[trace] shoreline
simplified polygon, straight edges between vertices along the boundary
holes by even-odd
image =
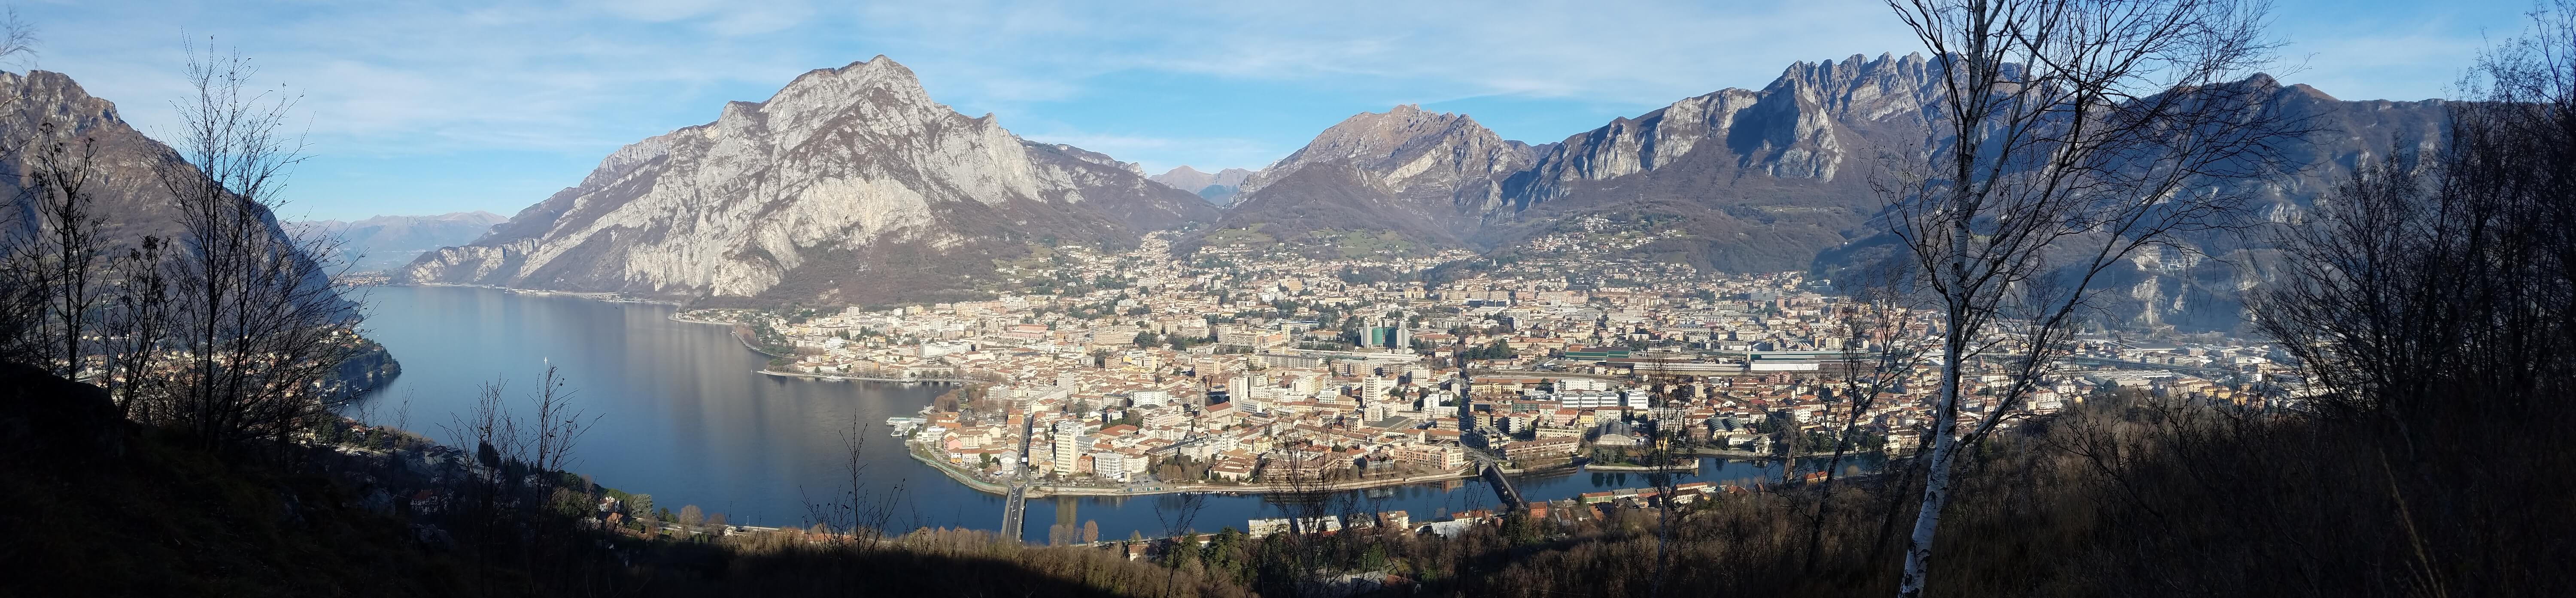
[[[1027,487],[1025,498],[1039,498],[1055,496],[1089,496],[1126,497],[1186,493],[1214,493],[1238,495],[1260,495],[1305,492],[1338,492],[1477,478],[1480,474],[1474,468],[1453,472],[1423,474],[1395,478],[1347,481],[1300,488],[1293,485],[1273,484],[1258,484],[1238,486],[1220,486],[1200,484],[1169,484],[1142,490],[1123,488],[1064,487],[1033,484]],[[985,481],[958,470],[954,465],[926,454],[906,439],[907,452],[916,460],[933,467],[951,479],[975,490],[989,494],[1008,496],[1009,486]]]
[[[1719,449],[1697,448],[1692,451],[1697,455],[1736,459],[1758,459],[1775,460],[1789,458],[1783,455]],[[1861,451],[1856,450],[1843,453],[1846,458],[1873,454],[1882,455],[1892,458],[1899,456],[1882,451]],[[1827,459],[1832,457],[1833,452],[1816,453],[1795,455],[1795,459]]]
[[[389,284],[385,286],[441,287],[454,288],[472,288],[496,290],[510,293],[537,296],[557,296],[579,298],[614,303],[633,303],[663,305],[677,307],[684,305],[678,301],[643,298],[612,292],[586,292],[527,289],[489,285],[413,282],[414,283]]]
[[[1677,472],[1684,471],[1695,472],[1700,469],[1702,461],[1693,458],[1688,466],[1653,466],[1585,463],[1580,467],[1586,471],[1628,472]]]
[[[983,382],[959,378],[893,378],[860,376],[841,374],[812,374],[785,372],[762,369],[755,372],[772,376],[814,379],[820,381],[861,381],[872,382],[917,383],[968,384]]]

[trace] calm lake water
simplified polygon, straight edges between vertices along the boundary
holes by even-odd
[[[654,496],[656,504],[674,509],[693,503],[736,524],[792,526],[808,524],[805,496],[826,497],[842,486],[845,434],[853,421],[869,426],[863,458],[869,491],[901,496],[891,527],[898,531],[927,526],[997,529],[1003,516],[1002,498],[965,488],[909,457],[883,427],[885,418],[914,414],[946,387],[866,382],[829,382],[758,375],[767,358],[745,349],[720,326],[669,321],[675,308],[447,287],[385,287],[369,289],[369,334],[387,346],[404,370],[394,382],[351,408],[351,414],[372,423],[397,425],[452,443],[443,426],[472,410],[480,384],[501,381],[512,403],[525,403],[549,363],[560,368],[579,405],[599,419],[576,447],[572,470],[591,475],[599,484]],[[1044,498],[1030,501],[1025,539],[1045,541],[1049,524],[1097,521],[1102,539],[1163,535],[1180,526],[1183,500],[1166,495],[1125,498]],[[1418,522],[1451,512],[1494,507],[1499,501],[1483,481],[1465,481],[1345,493],[1331,499],[1333,512],[1407,510]],[[1532,501],[1566,498],[1586,492],[1651,485],[1645,474],[1565,472],[1514,477],[1521,493]],[[1187,526],[1202,531],[1243,525],[1247,519],[1284,516],[1290,507],[1264,497],[1211,495],[1202,498]],[[1777,464],[1710,459],[1692,480],[1743,481],[1779,478]]]

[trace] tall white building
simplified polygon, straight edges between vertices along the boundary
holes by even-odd
[[[1053,470],[1057,475],[1069,477],[1075,473],[1075,467],[1083,453],[1086,442],[1083,423],[1076,420],[1062,420],[1053,424]]]

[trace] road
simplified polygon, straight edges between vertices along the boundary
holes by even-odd
[[[1029,414],[1023,414],[1024,427],[1018,454],[1018,462],[1013,469],[1014,473],[1010,489],[1005,499],[1005,510],[1002,531],[1015,541],[1024,537],[1025,507],[1027,491],[1029,484],[1028,457],[1034,434],[1034,417]]]

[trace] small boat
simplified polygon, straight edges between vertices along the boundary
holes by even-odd
[[[822,380],[837,382],[844,381],[845,379],[841,377],[837,376],[825,376]]]

